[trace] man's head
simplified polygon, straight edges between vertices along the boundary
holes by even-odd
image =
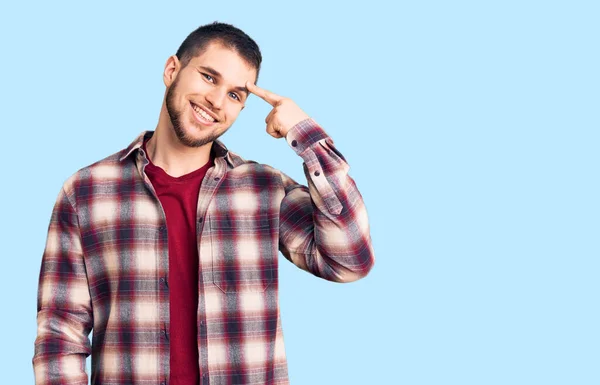
[[[198,147],[213,141],[223,134],[233,123],[245,105],[248,95],[245,85],[246,81],[256,82],[262,59],[259,48],[255,42],[241,30],[228,24],[220,23],[212,23],[198,28],[187,37],[178,49],[177,53],[168,59],[165,67],[164,80],[167,87],[165,104],[175,133],[181,143],[190,147]]]

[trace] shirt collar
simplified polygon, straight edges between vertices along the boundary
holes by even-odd
[[[129,157],[132,152],[141,148],[144,141],[149,138],[153,135],[155,131],[142,131],[123,151],[122,149],[122,154],[119,159],[120,162]],[[228,149],[221,141],[217,139],[213,143],[214,158],[224,158],[233,167],[233,161],[230,154]]]

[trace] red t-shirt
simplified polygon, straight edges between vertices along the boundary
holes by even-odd
[[[198,385],[199,379],[197,332],[198,281],[199,258],[196,237],[196,212],[200,185],[207,171],[214,163],[212,151],[207,164],[187,174],[177,177],[170,176],[161,168],[150,162],[146,165],[145,170],[158,196],[166,215],[168,239],[169,265],[168,281],[170,309],[169,337],[170,347],[170,370],[169,385]],[[148,154],[145,141],[142,148]]]

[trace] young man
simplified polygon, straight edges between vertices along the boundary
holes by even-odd
[[[353,180],[348,174],[349,166],[329,136],[292,101],[255,86],[262,58],[257,44],[242,31],[228,24],[215,23],[198,28],[187,37],[177,52],[167,60],[163,76],[166,90],[156,131],[144,131],[125,149],[83,168],[67,179],[58,195],[51,217],[39,278],[37,332],[33,362],[36,384],[88,384],[85,357],[92,355],[91,384],[106,385],[288,384],[288,376],[278,304],[278,251],[297,266],[328,281],[349,282],[366,276],[375,261],[365,206]],[[233,124],[251,92],[274,106],[266,119],[266,133],[284,140],[302,159],[308,186],[302,185],[274,167],[250,161],[228,150],[218,138]],[[92,342],[87,338],[93,328]]]

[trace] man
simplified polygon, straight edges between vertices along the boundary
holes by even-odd
[[[33,361],[36,384],[88,384],[84,359],[92,354],[91,383],[98,385],[288,384],[288,376],[278,304],[278,251],[297,266],[323,279],[345,283],[364,277],[373,266],[374,258],[365,206],[353,180],[348,175],[349,165],[324,130],[292,101],[255,86],[262,58],[257,44],[242,31],[228,24],[214,23],[193,31],[166,63],[163,76],[166,89],[156,131],[143,131],[127,148],[79,170],[64,182],[53,209],[41,266],[38,295],[38,330]],[[308,186],[302,185],[275,168],[246,159],[228,150],[218,138],[233,124],[251,92],[274,107],[265,120],[267,134],[282,139],[302,158]],[[88,337],[93,328],[91,345]]]

